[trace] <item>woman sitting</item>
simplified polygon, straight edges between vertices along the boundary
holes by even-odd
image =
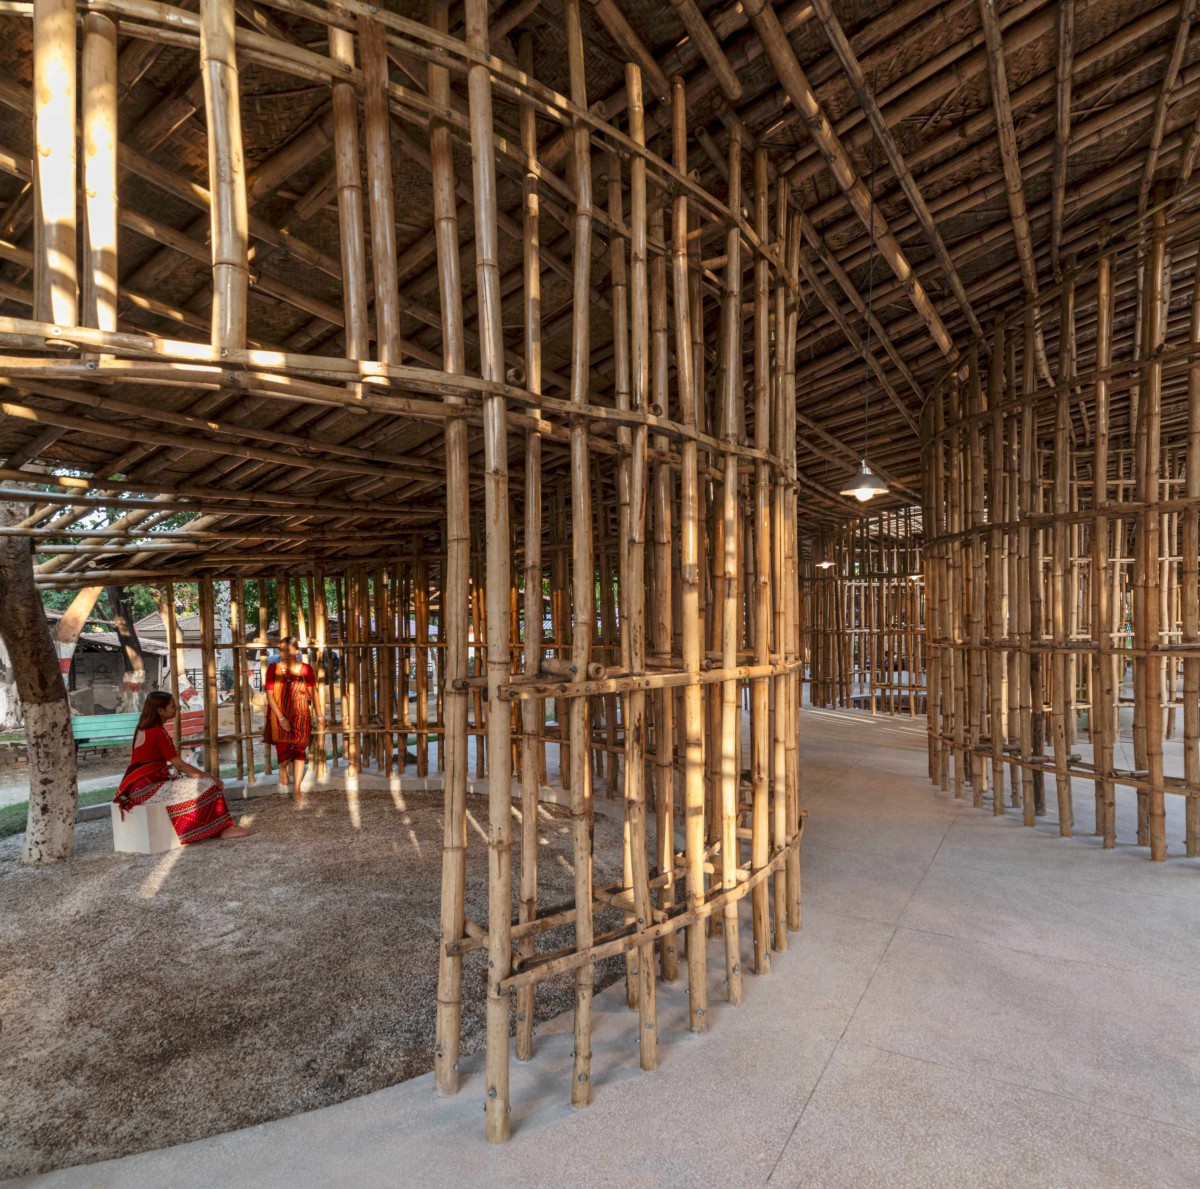
[[[177,707],[172,695],[156,691],[147,696],[134,736],[131,760],[114,799],[120,807],[122,818],[130,808],[145,804],[164,804],[180,842],[189,844],[213,837],[232,839],[247,837],[254,831],[235,825],[223,795],[224,782],[181,760],[166,727],[176,716]]]
[[[301,788],[312,727],[312,715],[322,716],[320,693],[312,667],[299,660],[299,641],[294,635],[280,640],[280,660],[268,666],[265,683],[267,710],[264,732],[265,743],[275,745],[279,766],[279,784],[283,790],[291,783],[293,800],[302,802]]]

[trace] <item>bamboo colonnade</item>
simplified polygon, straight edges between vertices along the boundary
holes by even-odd
[[[996,324],[987,360],[976,349],[945,379],[926,411],[925,583],[928,601],[930,779],[999,813],[1018,806],[1028,826],[1045,810],[1047,777],[1052,777],[1061,835],[1092,828],[1107,848],[1131,840],[1162,861],[1172,846],[1200,855],[1200,642],[1197,542],[1200,488],[1200,303],[1196,218],[1179,216],[1163,193],[1147,218],[1105,235],[1087,252],[1066,259],[1062,282]],[[1167,839],[1165,805],[1168,796],[1186,797],[1185,838]],[[1094,788],[1094,818],[1075,822],[1071,781],[1088,780]],[[1134,837],[1118,838],[1118,790],[1136,797]],[[1055,370],[1047,380],[1038,375],[1035,344],[1040,333]]]
[[[137,450],[82,479],[9,468],[3,495],[34,506],[22,529],[44,536],[41,586],[200,577],[208,764],[230,742],[249,780],[256,770],[249,676],[269,624],[264,578],[275,577],[277,630],[306,638],[332,715],[315,743],[319,779],[404,768],[407,738],[415,736],[417,773],[444,769],[445,821],[435,1079],[440,1093],[457,1091],[463,954],[487,950],[486,1126],[490,1141],[509,1137],[509,1039],[515,991],[517,1057],[532,1056],[533,993],[542,979],[575,972],[574,1105],[590,1101],[591,994],[597,960],[626,953],[642,1068],[657,1065],[656,980],[675,980],[685,952],[692,1031],[708,1024],[708,934],[721,938],[729,1002],[741,1001],[743,965],[737,902],[752,897],[752,969],[761,975],[800,921],[798,712],[800,688],[795,393],[801,229],[787,183],[771,177],[766,152],[732,136],[719,197],[693,179],[686,84],[632,61],[626,68],[624,118],[610,123],[591,112],[579,0],[564,2],[567,95],[536,82],[529,38],[522,38],[519,68],[489,53],[489,15],[482,0],[466,0],[463,27],[435,0],[424,24],[356,1],[266,0],[246,26],[233,0],[202,0],[199,12],[140,0],[36,0],[33,6],[35,91],[5,82],[2,101],[31,117],[36,133],[32,318],[0,317],[6,416],[38,426],[45,451],[63,433],[121,436],[172,451],[210,450],[221,462],[195,483],[140,473]],[[83,99],[84,144],[107,143],[75,174],[75,122],[58,85],[76,69],[76,13],[84,14],[83,59],[111,64],[113,36],[199,55],[208,186],[176,177],[118,138],[117,90],[88,86]],[[115,326],[110,303],[144,297],[122,283],[111,228],[134,212],[116,200],[121,170],[199,209],[207,226],[211,300],[205,312],[152,304],[185,338]],[[330,112],[269,161],[248,166],[240,89],[247,71],[329,90]],[[321,184],[338,211],[336,250],[314,246],[252,213],[257,192],[285,178],[332,139],[336,166]],[[575,903],[545,907],[538,900],[535,827],[552,738],[572,816]],[[338,355],[251,341],[249,312],[260,286],[341,329]],[[488,919],[465,918],[469,736],[487,786]],[[623,887],[593,887],[590,826],[600,774],[623,803],[628,853]],[[429,173],[435,219],[430,237],[401,255],[395,245],[398,144]],[[423,317],[399,281],[398,256],[435,266],[441,351],[418,348],[403,320]],[[256,271],[275,252],[338,282],[341,309]],[[564,375],[544,368],[543,286],[569,286],[557,331],[570,342]],[[70,545],[55,542],[96,505],[124,511],[111,529]],[[235,730],[222,731],[215,694],[225,649],[231,657]],[[232,644],[217,642],[213,581],[230,581]],[[595,374],[589,340],[599,317],[611,338],[611,379]],[[194,258],[195,241],[138,216],[138,226]],[[538,938],[569,921],[575,944],[543,953]],[[614,933],[595,933],[596,909],[618,906],[627,919]],[[650,144],[642,78],[667,118]],[[245,625],[246,583],[259,581],[260,633]],[[750,687],[750,754],[743,755],[741,690]],[[74,195],[92,251],[77,258]],[[724,240],[721,265],[701,260],[708,236]],[[612,285],[598,304],[592,280],[603,259]],[[564,228],[568,259],[546,245],[554,225]],[[515,183],[522,201],[515,218],[499,205]],[[177,512],[194,517],[159,534],[148,531]],[[521,351],[504,342],[514,318],[523,328]],[[429,715],[428,658],[441,702]],[[513,851],[514,790],[523,843]],[[511,451],[524,451],[524,475],[509,468]]]

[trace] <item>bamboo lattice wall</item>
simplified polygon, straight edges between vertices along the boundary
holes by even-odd
[[[1030,822],[1050,771],[1065,810],[1072,776],[1095,781],[1099,829],[1113,842],[1117,788],[1137,792],[1140,838],[1161,858],[1164,796],[1188,795],[1187,853],[1197,850],[1197,450],[1194,165],[1200,146],[1200,85],[1190,3],[1016,0],[677,3],[400,0],[384,8],[349,0],[0,0],[0,501],[25,509],[9,532],[35,541],[41,589],[201,579],[208,692],[227,661],[234,672],[232,729],[210,707],[201,741],[211,762],[230,744],[248,780],[270,759],[257,754],[249,679],[270,623],[244,624],[247,584],[275,583],[277,628],[305,636],[335,713],[317,748],[322,780],[404,770],[442,775],[447,802],[436,1085],[456,1090],[462,954],[488,951],[487,1135],[507,1137],[510,1000],[516,995],[516,1055],[531,1056],[534,987],[553,972],[574,972],[577,1026],[571,1101],[588,1102],[591,974],[598,957],[625,953],[643,1066],[656,1064],[655,982],[687,975],[692,1029],[707,1020],[706,944],[719,939],[731,1001],[742,993],[737,901],[750,895],[755,970],[800,922],[798,710],[805,667],[813,701],[891,711],[930,714],[930,775],[981,802],[1005,772]],[[530,810],[555,767],[573,816],[576,903],[539,906]],[[588,829],[595,788],[620,797],[631,843],[622,887],[592,888]],[[470,779],[488,781],[489,920],[467,921],[462,900]],[[873,465],[893,492],[886,516],[860,521],[828,470],[854,467],[867,413]],[[539,937],[563,922],[576,930],[568,951],[539,952]],[[834,551],[828,575],[802,560],[802,537]],[[596,936],[596,913],[616,906],[627,920],[613,936]],[[227,581],[233,644],[221,644],[215,617]],[[1115,760],[1124,728],[1135,754],[1127,771]],[[1103,222],[1122,228],[1094,252]]]
[[[514,996],[518,1058],[532,1056],[533,993],[544,978],[575,972],[575,1054],[570,1101],[590,1101],[590,1004],[597,959],[626,953],[642,1068],[657,1066],[656,980],[675,980],[685,950],[691,1029],[707,1026],[709,932],[724,948],[727,998],[740,1002],[743,966],[737,904],[751,896],[753,970],[763,974],[800,921],[795,371],[801,229],[788,190],[734,128],[725,163],[730,184],[719,199],[690,176],[687,87],[649,72],[666,119],[649,149],[641,67],[625,67],[625,113],[619,126],[591,114],[579,0],[563,4],[567,95],[536,82],[531,37],[520,38],[518,66],[488,55],[488,13],[482,0],[467,0],[463,36],[451,35],[449,7],[433,2],[425,22],[368,7],[273,0],[243,27],[234,0],[203,0],[198,11],[120,0],[83,4],[82,171],[75,141],[76,6],[69,0],[40,0],[32,7],[34,91],[8,85],[7,100],[34,119],[33,318],[0,318],[4,381],[19,391],[94,409],[92,421],[41,403],[6,403],[6,417],[104,436],[104,413],[141,416],[147,440],[186,449],[186,430],[230,458],[265,466],[241,493],[220,484],[175,487],[175,501],[145,499],[126,462],[108,468],[110,504],[135,510],[108,533],[178,510],[200,515],[152,547],[175,564],[149,568],[145,541],[85,540],[110,581],[177,577],[197,535],[228,518],[278,508],[280,536],[226,529],[236,548],[204,550],[200,593],[206,703],[203,744],[211,768],[229,743],[249,781],[257,770],[248,678],[264,649],[243,624],[246,584],[275,574],[277,631],[304,636],[333,715],[316,738],[317,778],[354,783],[363,772],[403,773],[411,733],[419,777],[442,768],[446,803],[435,1076],[442,1094],[457,1090],[463,954],[487,949],[487,1138],[509,1137],[509,1058]],[[211,244],[210,308],[179,318],[208,342],[118,327],[118,165],[201,209]],[[336,244],[310,246],[248,212],[257,185],[281,181],[304,160],[299,147],[251,170],[243,137],[242,73],[250,65],[331,91],[331,112],[302,136],[335,149],[325,200],[337,202]],[[119,34],[200,54],[208,187],[173,177],[119,142],[114,48]],[[270,347],[249,339],[251,297],[260,283],[282,289],[256,270],[263,244],[325,272],[341,285],[340,310],[288,288],[287,299],[342,327],[340,355]],[[398,277],[396,176],[416,157],[428,171],[435,225],[419,252],[435,266],[442,351],[422,352],[404,332],[413,308]],[[552,737],[571,809],[576,895],[571,905],[538,904],[537,811]],[[469,739],[487,788],[488,920],[468,921],[464,910]],[[590,825],[598,779],[622,796],[628,852],[623,887],[593,887]],[[8,488],[7,498],[34,500],[28,530],[55,509],[55,486],[86,516],[88,481],[58,476],[47,495]],[[47,544],[42,585],[82,585],[95,578],[68,545]],[[236,393],[237,405],[153,411],[153,392]],[[469,178],[475,286],[467,301],[458,178]],[[567,341],[563,396],[547,393],[546,334]],[[331,439],[286,418],[312,405],[351,432]],[[227,659],[233,671],[233,731],[219,724],[216,674]],[[607,323],[612,377],[596,381],[589,344],[597,323]],[[213,581],[230,579],[231,645],[218,642]],[[306,463],[348,485],[303,496]],[[543,953],[538,938],[567,921],[576,939],[567,949]],[[398,158],[394,121],[417,123],[427,136]],[[341,533],[366,549],[352,560],[319,546]],[[594,915],[603,907],[623,909],[625,925],[598,935]],[[521,350],[505,346],[505,302],[522,326]],[[514,218],[498,207],[501,176],[522,204]],[[598,303],[592,277],[602,259],[612,283]],[[545,247],[553,226],[566,228],[566,257]],[[750,699],[750,752],[742,743],[742,689]],[[358,479],[402,479],[384,498]],[[721,241],[723,263],[701,261],[708,237]],[[564,313],[546,326],[547,288]],[[371,419],[369,436],[353,434],[355,418]],[[513,848],[514,791],[522,836]]]
[[[1066,266],[1062,282],[997,324],[987,361],[974,349],[926,410],[926,588],[929,596],[930,778],[1003,814],[1007,803],[1021,808],[1026,826],[1045,810],[1045,777],[1053,777],[1061,835],[1091,827],[1108,848],[1117,845],[1117,793],[1136,796],[1136,843],[1158,861],[1168,856],[1164,806],[1167,796],[1186,797],[1185,854],[1200,855],[1200,594],[1197,587],[1197,521],[1200,490],[1200,293],[1195,216],[1168,221],[1161,201],[1146,224],[1134,222]],[[1095,791],[1093,820],[1074,822],[1072,780],[1088,781]],[[1056,369],[1042,380],[1036,360],[1039,336]]]

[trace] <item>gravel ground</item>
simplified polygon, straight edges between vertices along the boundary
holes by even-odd
[[[49,871],[19,868],[20,835],[0,845],[0,1178],[93,1161],[174,1144],[335,1103],[427,1072],[433,1063],[442,800],[441,793],[360,793],[357,814],[341,792],[314,795],[302,810],[279,798],[252,803],[244,817],[260,834],[243,842],[213,841],[155,856],[115,855],[107,821],[77,826],[75,859]],[[564,809],[545,804],[540,810],[539,894],[544,905],[562,904],[574,898],[569,819]],[[467,913],[486,924],[486,802],[472,797],[469,807]],[[485,951],[464,959],[463,1053],[484,1046]],[[596,884],[620,882],[621,825],[596,817]],[[572,1005],[571,973],[539,986],[537,1019],[547,1019]],[[621,959],[610,959],[596,969],[599,987],[621,975]],[[546,950],[570,943],[565,926],[542,936]],[[513,888],[519,873],[519,824],[514,820]],[[597,930],[614,925],[615,913],[597,915]]]

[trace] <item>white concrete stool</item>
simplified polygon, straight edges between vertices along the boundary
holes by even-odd
[[[136,806],[127,811],[122,821],[119,805],[112,803],[111,810],[114,851],[147,854],[160,853],[182,845],[171,823],[166,806],[160,803]]]

